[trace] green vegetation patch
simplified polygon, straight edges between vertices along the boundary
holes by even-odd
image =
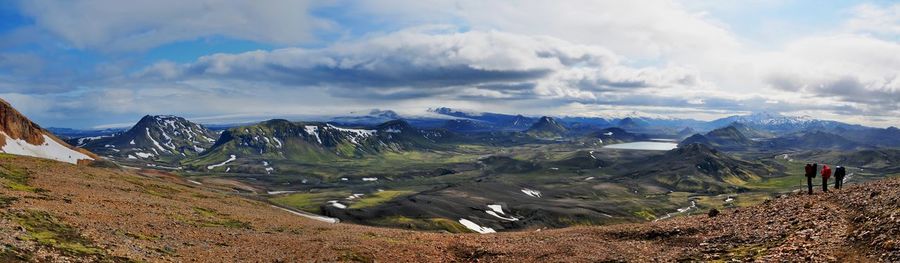
[[[389,201],[399,197],[410,195],[414,193],[413,191],[393,190],[386,190],[367,195],[350,205],[349,208],[354,209],[358,209],[362,208],[373,207]]]
[[[104,251],[93,245],[91,241],[81,236],[76,229],[65,224],[45,211],[28,210],[16,213],[10,215],[12,221],[16,222],[27,230],[26,235],[18,237],[23,240],[34,241],[41,245],[53,248],[60,251],[65,254],[77,256],[92,255],[102,255]]]
[[[251,227],[249,223],[230,218],[229,215],[220,213],[213,209],[198,207],[193,207],[194,213],[200,218],[191,220],[187,223],[197,226],[208,227],[242,228],[247,229]]]
[[[766,178],[758,180],[754,180],[745,185],[747,187],[753,189],[761,190],[778,191],[787,191],[792,190],[798,187],[802,187],[806,185],[806,178],[803,176],[782,176],[784,177]],[[820,178],[817,180],[821,180]],[[815,183],[815,177],[814,180]]]
[[[657,219],[657,218],[653,213],[652,211],[646,210],[642,210],[640,211],[634,212],[634,215],[645,220],[650,221]]]
[[[36,192],[46,191],[39,188],[32,187],[28,185],[29,176],[27,171],[7,164],[3,164],[5,165],[0,165],[0,184],[7,188],[15,191]]]

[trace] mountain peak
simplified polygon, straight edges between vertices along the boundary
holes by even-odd
[[[126,132],[109,136],[104,136],[92,138],[84,138],[83,147],[102,155],[129,160],[139,160],[143,159],[158,160],[163,156],[174,156],[179,158],[199,154],[212,145],[218,135],[199,124],[193,123],[182,117],[171,115],[145,115],[133,127]]]
[[[558,137],[562,135],[567,132],[567,129],[556,121],[553,117],[543,116],[527,130],[527,133],[533,136],[540,137]]]
[[[685,156],[708,155],[717,155],[719,151],[705,144],[699,143],[691,143],[675,149],[674,149],[669,152],[679,155]]]
[[[11,139],[23,140],[34,145],[39,145],[44,143],[43,130],[40,126],[32,122],[23,115],[17,110],[4,100],[0,99],[0,131],[4,132]]]

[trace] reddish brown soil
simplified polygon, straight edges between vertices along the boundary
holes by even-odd
[[[726,210],[716,217],[698,216],[678,218],[662,222],[481,235],[432,233],[318,222],[294,215],[260,202],[245,199],[223,191],[194,185],[164,173],[78,166],[40,159],[0,155],[0,167],[28,171],[28,185],[42,189],[36,192],[22,191],[0,186],[0,196],[18,198],[0,210],[0,246],[0,261],[22,258],[36,262],[96,261],[102,258],[113,261],[184,262],[304,262],[316,261],[411,262],[543,262],[654,261],[822,261],[826,262],[869,261],[900,262],[900,179],[888,179],[826,194],[784,196],[754,207]],[[30,211],[45,211],[76,229],[105,255],[72,255],[28,239],[29,232],[14,220],[14,215]]]

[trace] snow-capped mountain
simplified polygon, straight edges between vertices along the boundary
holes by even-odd
[[[117,158],[137,160],[145,160],[176,159],[199,154],[213,145],[218,134],[199,124],[191,122],[181,117],[173,116],[148,116],[143,117],[136,125],[126,132],[104,136],[80,138],[74,139],[80,145],[101,155]]]
[[[342,158],[351,158],[380,153],[386,151],[401,151],[413,149],[431,148],[439,140],[448,135],[438,130],[423,130],[415,128],[401,120],[390,121],[373,127],[343,127],[321,122],[293,122],[275,119],[254,125],[232,128],[223,132],[219,140],[206,152],[187,163],[196,168],[206,168],[210,170],[253,172],[252,169],[260,170],[266,168],[278,169],[277,164],[284,160],[296,162],[320,162],[324,160],[336,160]],[[230,160],[231,156],[236,156],[226,165],[215,165]],[[257,165],[265,163],[265,168]]]
[[[0,99],[0,152],[18,155],[23,155],[55,160],[75,164],[82,162],[96,160],[91,153],[83,150],[74,148],[31,121],[20,113],[4,100]]]
[[[835,121],[824,120],[820,120],[807,116],[786,116],[776,113],[760,112],[747,115],[740,115],[732,116],[712,121],[708,124],[713,127],[723,127],[736,122],[743,124],[755,129],[781,134],[811,130],[817,130],[832,131],[839,130],[858,131],[868,129],[859,125],[853,125]]]
[[[522,115],[515,115],[481,112],[469,112],[456,110],[445,107],[440,107],[435,109],[429,109],[429,112],[453,117],[478,121],[489,124],[496,129],[501,130],[523,131],[527,129],[537,122],[537,118],[526,117]]]

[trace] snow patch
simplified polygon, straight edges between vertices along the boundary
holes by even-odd
[[[541,192],[536,190],[525,188],[521,189],[521,191],[527,195],[531,196],[532,197],[541,198]]]
[[[147,138],[151,140],[155,147],[165,152],[168,151],[162,147],[151,135],[149,129],[150,128],[145,128]]]
[[[312,136],[314,136],[319,144],[322,144],[322,141],[319,135],[318,131],[319,127],[317,126],[311,126],[307,125],[309,126],[305,126],[305,129],[306,133]]]
[[[654,222],[670,218],[676,215],[684,213],[697,208],[697,206],[696,201],[692,200],[691,201],[691,205],[687,207],[682,208],[678,208],[676,212],[669,213],[659,218],[654,220]]]
[[[459,223],[463,225],[469,229],[478,233],[484,234],[491,233],[497,233],[494,229],[486,227],[479,226],[479,225],[467,219],[459,219]]]
[[[207,166],[207,169],[210,170],[214,169],[214,168],[222,166],[227,164],[231,162],[236,160],[237,157],[234,155],[230,155],[230,158],[227,160],[219,164]],[[231,169],[229,168],[226,172]]]
[[[332,205],[334,207],[341,209],[346,209],[347,207],[347,206],[335,200],[330,200],[332,201],[328,201],[328,204]]]
[[[23,155],[60,161],[75,164],[80,160],[95,160],[83,153],[71,149],[57,142],[47,135],[42,135],[45,143],[41,145],[33,145],[24,140],[14,139],[10,138],[5,132],[0,132],[5,138],[6,144],[2,148],[2,152],[10,154]]]
[[[292,214],[304,217],[311,219],[328,223],[338,223],[340,219],[328,217],[310,214],[298,212],[296,211],[273,205],[271,206],[288,212]]]
[[[350,141],[354,144],[358,144],[358,139],[370,137],[375,135],[377,131],[376,130],[354,129],[342,128],[329,124],[328,123],[328,127],[339,131],[349,133],[349,137]]]
[[[377,178],[362,178],[363,181],[376,181],[379,179]]]
[[[486,206],[491,210],[489,210],[484,211],[488,214],[503,220],[510,221],[516,221],[520,220],[518,218],[510,217],[506,217],[501,205],[490,205]]]

